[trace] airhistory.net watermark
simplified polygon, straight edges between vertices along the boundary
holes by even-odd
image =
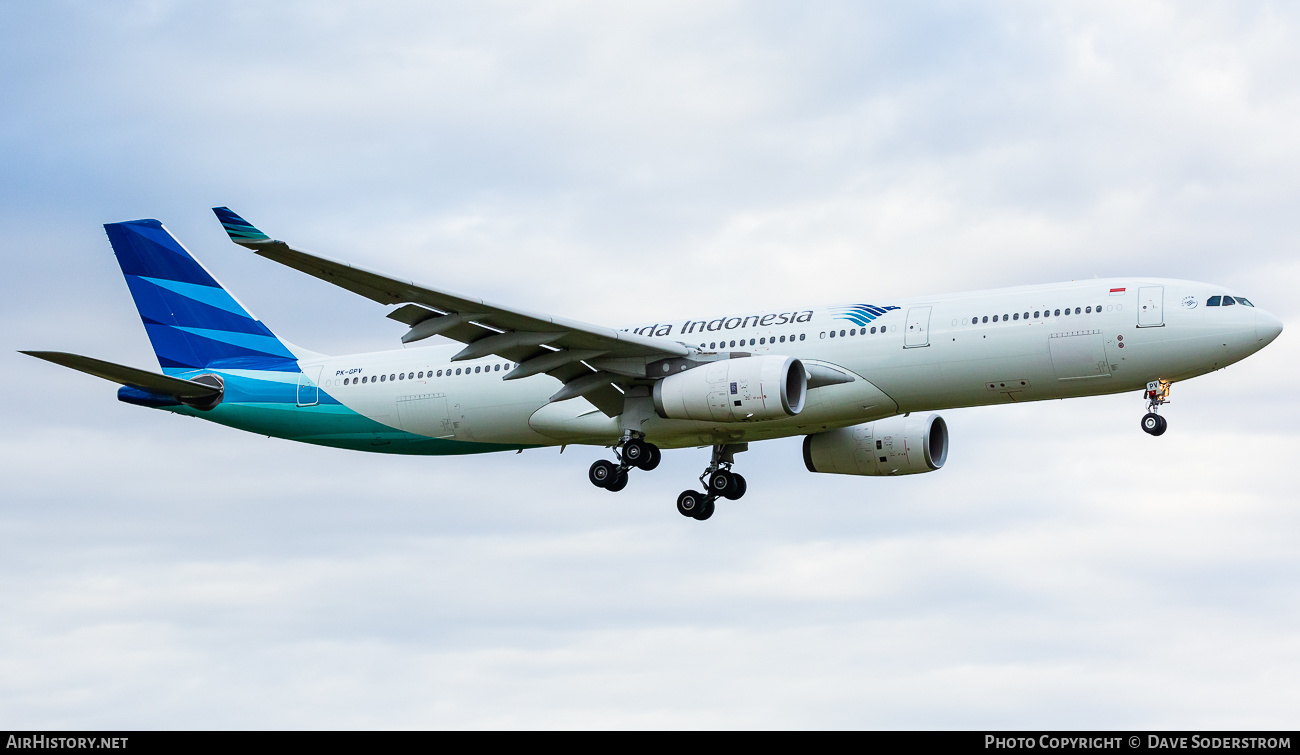
[[[9,735],[5,745],[6,749],[123,749],[127,748],[128,737],[79,737],[38,735],[24,736]]]

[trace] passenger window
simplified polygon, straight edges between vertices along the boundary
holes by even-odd
[[[1004,313],[1003,317],[1002,315],[1003,321],[1005,321],[1009,319],[1009,317],[1008,315]]]
[[[840,337],[844,337],[845,335],[845,331],[841,329],[839,333]]]
[[[494,371],[499,371],[501,370],[501,366],[502,365],[498,364],[494,366]]]
[[[437,377],[441,377],[443,373],[442,370],[438,370],[436,375]]]
[[[782,335],[784,336],[780,336],[780,342],[783,343],[786,341],[786,336]]]
[[[831,332],[830,330],[830,337],[833,338],[836,336],[836,332],[832,330]]]
[[[462,371],[462,368],[457,368],[455,372],[455,373],[457,376],[461,375]]]
[[[716,349],[716,342],[710,342],[709,347],[711,350]]]
[[[820,332],[820,336],[819,336],[821,339],[825,339],[826,337],[826,332],[822,331],[824,332]]]
[[[885,334],[886,328],[885,326],[881,326],[880,331],[883,335],[884,332]]]
[[[730,342],[730,346],[733,348],[736,346],[736,342],[733,340]]]
[[[345,386],[349,384],[349,379],[347,378],[345,378],[343,382],[343,383]]]
[[[1080,309],[1079,307],[1075,307],[1074,312],[1077,316],[1077,314],[1081,314]]]
[[[872,327],[870,332],[872,333],[870,334],[874,334],[877,332],[877,328],[876,327]]]
[[[995,315],[993,317],[993,322],[995,323],[999,321],[999,316]]]
[[[1030,313],[1026,312],[1023,314],[1023,318],[1025,319],[1029,319],[1029,314]]]
[[[1015,320],[1019,320],[1020,319],[1020,315],[1019,313],[1015,313],[1013,316],[1014,321]]]
[[[983,317],[983,322],[986,323],[989,321],[988,315]]]
[[[405,373],[401,373],[398,375],[398,379],[403,380],[405,379]]]
[[[386,380],[386,376],[381,375],[380,377],[380,381],[383,382]]]
[[[1061,312],[1058,308],[1056,311],[1055,309],[1055,315],[1053,316],[1060,316]]]
[[[1228,306],[1235,305],[1236,303],[1233,297],[1225,295],[1223,298],[1223,306]]]
[[[806,336],[806,334],[800,334],[799,339],[800,341],[804,341]],[[751,342],[752,344],[752,340],[751,338]]]
[[[476,372],[474,373],[480,373],[482,368],[480,367],[482,366],[476,366],[474,371]]]

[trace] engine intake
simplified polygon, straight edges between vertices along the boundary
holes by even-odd
[[[665,378],[655,383],[653,391],[654,406],[659,416],[666,419],[681,419],[731,422],[776,419],[797,415],[802,410],[807,392],[807,375],[801,362],[794,357],[769,355],[715,361]]]
[[[803,445],[803,455],[806,466],[810,472],[877,476],[891,476],[930,472],[942,468],[948,452],[949,438],[945,421],[937,413],[921,416],[900,416],[806,436]]]

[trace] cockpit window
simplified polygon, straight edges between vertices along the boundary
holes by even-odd
[[[1223,306],[1228,306],[1235,305],[1236,303],[1233,297],[1226,295],[1222,297],[1223,301]]]
[[[1221,302],[1221,296],[1212,296],[1206,301],[1206,306],[1220,306]]]
[[[1243,297],[1235,297],[1237,303],[1245,306],[1252,307],[1254,306],[1250,301]]]

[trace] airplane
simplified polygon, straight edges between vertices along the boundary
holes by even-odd
[[[589,467],[589,482],[612,493],[626,488],[632,470],[653,471],[664,449],[712,447],[699,490],[687,489],[677,498],[678,513],[701,522],[713,516],[716,501],[742,498],[748,483],[732,467],[751,442],[803,434],[802,457],[809,472],[885,477],[932,472],[945,466],[950,434],[938,410],[1140,391],[1147,406],[1140,426],[1153,437],[1167,430],[1163,407],[1174,383],[1221,369],[1262,349],[1282,332],[1282,321],[1226,287],[1172,278],[1110,278],[898,299],[672,319],[618,329],[528,311],[392,277],[306,252],[271,238],[226,207],[213,209],[231,241],[259,255],[388,306],[387,317],[407,326],[401,349],[332,357],[306,350],[278,337],[231,295],[156,219],[117,222],[104,226],[160,365],[161,373],[62,352],[21,352],[120,384],[118,400],[300,442],[372,452],[438,456],[575,445],[609,448],[614,460],[598,459]],[[419,344],[437,335],[454,345]]]

